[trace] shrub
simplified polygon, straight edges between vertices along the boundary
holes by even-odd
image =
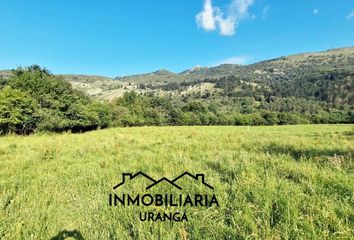
[[[0,90],[0,133],[3,134],[11,133],[24,134],[28,134],[33,132],[36,126],[37,120],[34,114],[36,107],[35,101],[30,95],[17,89],[13,89],[8,86]]]

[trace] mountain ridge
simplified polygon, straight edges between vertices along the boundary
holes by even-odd
[[[102,75],[78,73],[62,74],[55,74],[66,78],[70,78],[70,76],[75,77],[85,77],[101,79],[114,80],[118,80],[125,79],[133,77],[148,75],[182,75],[188,72],[192,72],[200,70],[202,71],[208,69],[214,69],[226,67],[248,67],[261,64],[262,63],[277,61],[284,58],[291,58],[299,56],[318,56],[325,55],[329,53],[351,51],[352,51],[354,55],[354,46],[350,46],[348,47],[344,47],[329,49],[321,51],[308,52],[298,53],[278,57],[259,61],[251,64],[232,64],[226,63],[211,67],[207,66],[195,65],[197,66],[182,71],[177,73],[171,71],[167,69],[162,68],[155,71],[145,73],[124,75],[122,76],[110,77]],[[9,77],[11,74],[11,69],[0,70],[0,76],[8,75]]]
[[[315,79],[323,85],[323,79],[336,77],[339,87],[345,89],[353,85],[354,67],[354,46],[341,48],[329,49],[324,51],[300,53],[275,58],[246,65],[228,64],[223,64],[213,67],[207,67],[197,66],[178,73],[174,73],[166,69],[162,69],[148,73],[131,75],[113,78],[95,75],[75,74],[58,74],[72,84],[74,88],[82,90],[91,96],[100,99],[112,100],[116,97],[122,96],[125,92],[134,91],[141,93],[153,92],[164,95],[168,94],[184,96],[199,92],[202,95],[207,92],[211,94],[220,92],[220,86],[225,87],[225,83],[221,83],[223,78],[232,76],[240,82],[245,84],[267,88],[280,90],[284,84],[289,88],[297,88],[293,85],[308,85]],[[11,71],[4,70],[0,72],[0,78],[5,79],[11,77]],[[234,88],[235,83],[227,83]],[[310,93],[314,95],[321,93]],[[238,92],[237,87],[234,90]]]

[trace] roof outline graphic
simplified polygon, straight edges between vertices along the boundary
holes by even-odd
[[[146,191],[147,190],[164,181],[169,183],[175,187],[181,190],[183,189],[172,181],[168,179],[165,177],[164,177],[154,183],[146,187]]]
[[[214,190],[214,187],[205,182],[205,175],[203,174],[198,174],[194,175],[188,172],[185,172],[178,176],[172,180],[168,179],[169,178],[164,177],[158,180],[156,180],[148,175],[140,171],[134,174],[130,173],[123,173],[122,176],[122,182],[121,182],[113,187],[114,190],[121,186],[125,184],[126,177],[128,177],[130,181],[138,176],[143,176],[153,182],[153,183],[147,186],[146,189],[147,190],[157,185],[162,182],[166,182],[182,191],[182,188],[178,185],[175,182],[183,177],[188,176],[197,181],[201,178],[201,183],[208,187],[209,188]]]
[[[198,180],[199,176],[200,177],[202,178],[202,182],[203,184],[211,189],[214,189],[214,187],[213,187],[207,183],[205,181],[205,176],[204,174],[200,174],[192,175],[192,174],[188,172],[184,172],[173,180],[171,181],[174,182],[175,182],[181,178],[187,175],[188,176],[192,177],[194,180]]]
[[[121,183],[118,184],[113,187],[114,190],[119,187],[125,184],[125,176],[128,176],[130,179],[131,180],[135,178],[140,175],[143,176],[148,179],[152,181],[152,182],[156,182],[157,181],[148,175],[140,171],[134,174],[130,173],[123,173],[122,175],[122,179],[123,179]]]

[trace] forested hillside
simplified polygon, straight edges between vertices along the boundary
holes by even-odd
[[[0,75],[0,134],[12,133],[27,134],[37,131],[69,131],[78,132],[113,126],[176,125],[265,125],[311,123],[354,123],[354,48],[344,48],[317,53],[300,54],[271,60],[245,66],[233,65],[222,65],[212,68],[200,67],[177,74],[162,70],[149,74],[137,75],[114,79],[98,76],[76,75],[53,75],[46,69],[35,65],[10,71],[2,71]]]

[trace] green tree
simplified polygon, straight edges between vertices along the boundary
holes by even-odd
[[[0,133],[3,134],[11,133],[24,134],[28,134],[33,132],[36,126],[37,119],[34,115],[36,106],[35,101],[31,96],[26,93],[16,89],[12,89],[11,87],[4,87],[0,92]]]
[[[108,103],[104,102],[94,101],[89,106],[89,111],[97,113],[98,121],[99,119],[99,124],[98,124],[100,128],[107,128],[112,121],[112,114],[111,109]]]

